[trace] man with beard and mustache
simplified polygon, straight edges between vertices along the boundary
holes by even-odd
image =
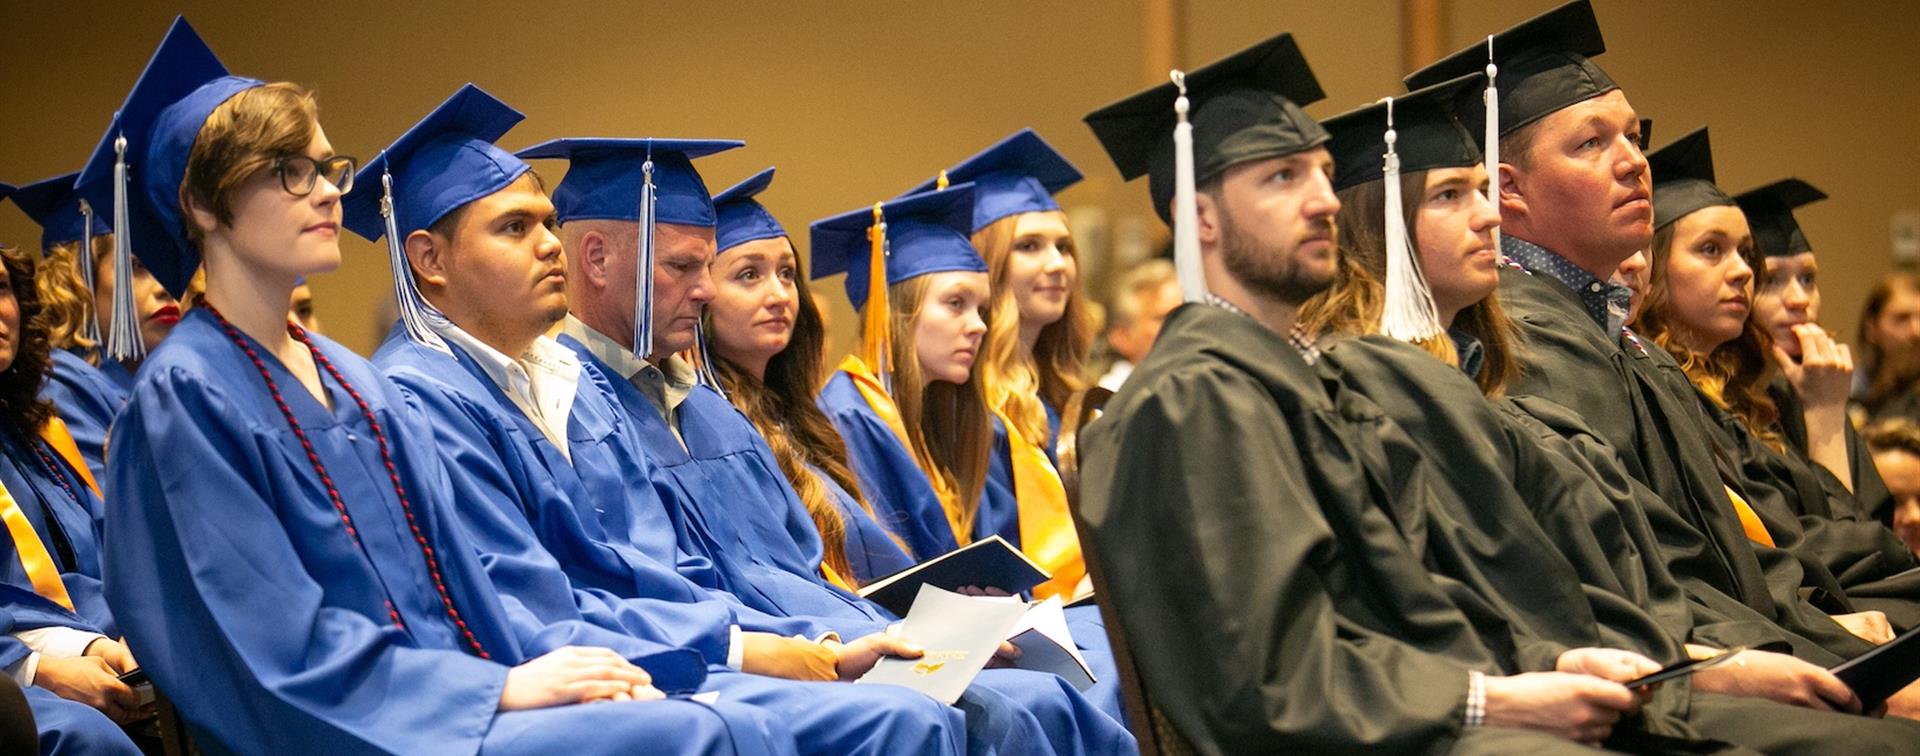
[[[1158,713],[1201,752],[1330,751],[1580,751],[1607,738],[1639,702],[1621,683],[1659,665],[1633,652],[1554,645],[1515,634],[1497,610],[1423,565],[1433,469],[1423,464],[1389,465],[1388,455],[1415,445],[1364,398],[1322,384],[1309,365],[1318,352],[1293,326],[1299,305],[1335,280],[1334,196],[1326,132],[1299,108],[1322,93],[1291,37],[1283,34],[1185,76],[1192,112],[1200,253],[1207,299],[1172,312],[1151,352],[1084,435],[1081,509],[1109,600]],[[1174,188],[1174,85],[1169,83],[1120,101],[1085,118],[1126,178],[1148,174],[1155,207],[1167,221]]]

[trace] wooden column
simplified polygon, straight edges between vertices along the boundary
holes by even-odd
[[[1448,25],[1449,15],[1448,0],[1401,0],[1402,42],[1402,73],[1410,72],[1435,61],[1448,52]]]
[[[1184,0],[1141,0],[1142,18],[1142,79],[1146,86],[1166,82],[1170,70],[1184,64],[1185,50]]]

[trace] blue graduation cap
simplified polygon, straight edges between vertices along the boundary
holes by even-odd
[[[449,351],[432,326],[446,327],[445,316],[423,299],[414,283],[403,242],[414,231],[425,230],[457,208],[501,190],[531,169],[527,164],[493,144],[525,116],[471,83],[463,86],[364,166],[342,201],[343,224],[353,232],[374,242],[385,236],[401,319],[411,340],[444,352]]]
[[[811,247],[814,279],[845,272],[848,298],[863,320],[859,356],[891,391],[890,309],[886,287],[921,276],[948,271],[985,272],[989,269],[970,241],[975,197],[975,185],[969,183],[902,197],[811,223]]]
[[[60,244],[83,240],[94,235],[105,235],[113,231],[106,219],[94,213],[90,204],[84,202],[74,188],[80,174],[76,172],[45,179],[17,188],[13,200],[29,217],[42,227],[41,245],[43,253]]]
[[[1025,128],[943,172],[937,177],[911,189],[907,195],[922,193],[954,183],[971,182],[975,184],[975,205],[970,229],[975,233],[999,219],[1022,213],[1060,210],[1053,194],[1081,181],[1084,175],[1062,155],[1030,128]]]
[[[775,173],[775,168],[769,167],[713,197],[717,219],[717,249],[720,253],[749,242],[788,236],[784,226],[755,198],[769,186]]]
[[[874,240],[868,232],[880,228],[884,245],[879,256],[886,286],[934,273],[953,271],[986,272],[988,267],[970,241],[976,187],[970,183],[907,196],[813,222],[811,229],[812,277],[816,279],[845,272],[847,294],[856,310],[867,304],[872,276]]]
[[[0,182],[0,202],[3,202],[17,191],[18,187],[4,182]]]
[[[231,75],[183,16],[177,18],[127,96],[77,180],[76,190],[93,208],[113,208],[116,281],[131,280],[132,250],[137,247],[146,269],[175,297],[183,296],[201,260],[198,251],[188,241],[179,203],[179,190],[192,147],[204,123],[216,108],[244,90],[263,85],[263,81]],[[116,286],[113,299],[113,327],[107,337],[107,354],[118,361],[134,360],[145,355],[138,328],[139,319],[128,286]]]
[[[691,160],[745,145],[739,140],[627,138],[562,138],[541,143],[515,153],[523,159],[567,159],[570,170],[553,192],[557,219],[563,224],[576,220],[633,221],[640,225],[636,286],[634,352],[643,355],[652,347],[654,226],[660,223],[714,228],[718,224],[713,200]],[[718,390],[718,385],[705,371],[711,361],[701,358],[702,379]]]
[[[111,233],[111,228],[73,188],[80,173],[76,172],[48,178],[19,188],[12,199],[33,220],[43,227],[41,242],[43,256],[62,243],[81,242],[76,261],[83,282],[89,294],[95,291],[94,268],[92,262],[92,239],[96,236]],[[90,315],[85,324],[84,338],[94,343],[99,343],[98,314],[88,307]]]
[[[692,164],[693,159],[744,146],[741,140],[624,138],[561,138],[541,143],[515,153],[522,159],[569,159],[569,172],[553,192],[558,221],[563,224],[577,219],[641,221],[640,201],[647,163],[652,162],[653,222],[715,228],[714,202],[703,180]]]

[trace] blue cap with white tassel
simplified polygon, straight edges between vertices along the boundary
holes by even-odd
[[[370,241],[386,240],[400,317],[410,339],[443,352],[450,351],[436,331],[447,325],[445,316],[423,298],[415,283],[404,250],[404,239],[415,231],[425,230],[457,208],[501,190],[531,170],[529,165],[493,144],[524,118],[522,114],[473,84],[466,84],[362,168],[343,200],[343,226]]]
[[[201,262],[199,252],[189,240],[178,198],[189,155],[203,125],[216,108],[238,94],[265,82],[232,75],[182,16],[175,21],[118,111],[76,182],[76,191],[92,208],[113,207],[115,281],[131,281],[134,249],[146,269],[175,297],[183,296]],[[139,360],[145,352],[130,286],[115,286],[110,329],[106,339],[107,356],[120,361]]]

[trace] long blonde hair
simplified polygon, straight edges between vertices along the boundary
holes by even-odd
[[[940,487],[957,492],[956,500],[947,503],[947,516],[958,544],[969,544],[987,474],[993,442],[992,426],[978,369],[962,385],[936,381],[924,384],[917,354],[915,336],[919,310],[930,289],[931,276],[919,276],[889,287],[892,377],[892,397],[908,437],[908,445],[921,470]]]
[[[1065,310],[1060,319],[1043,327],[1030,353],[1020,342],[1020,310],[1007,280],[1018,223],[1024,212],[998,219],[973,234],[972,244],[989,266],[991,299],[982,361],[977,372],[983,380],[987,402],[1012,421],[1010,432],[1019,432],[1033,444],[1045,447],[1051,434],[1042,402],[1056,408],[1063,407],[1074,392],[1087,389],[1086,362],[1094,337],[1093,315],[1083,301],[1078,275],[1074,276]],[[1065,225],[1065,213],[1044,210]],[[1062,253],[1076,256],[1071,245]]]
[[[112,235],[97,235],[92,239],[93,247],[86,256],[80,254],[80,240],[55,245],[47,250],[46,259],[36,268],[35,287],[42,304],[44,323],[53,348],[73,350],[88,353],[90,361],[98,361],[90,352],[98,345],[87,337],[87,323],[93,318],[94,294],[87,288],[80,265],[90,265],[111,252],[113,240]]]

